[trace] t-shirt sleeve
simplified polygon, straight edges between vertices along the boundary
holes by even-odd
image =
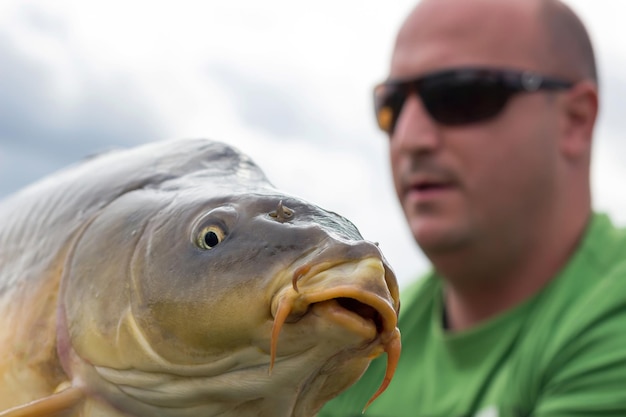
[[[540,394],[536,407],[532,415],[536,417],[566,417],[626,416],[626,267],[620,267],[577,307],[579,312],[561,324],[561,328],[555,330],[554,338],[562,340],[559,347],[551,355],[550,363],[544,376],[543,386],[539,388]],[[560,338],[565,333],[567,337]]]

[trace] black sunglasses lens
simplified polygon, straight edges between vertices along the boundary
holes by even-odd
[[[397,85],[391,84],[381,84],[374,89],[374,102],[376,115],[378,124],[381,129],[382,130],[390,134],[393,132],[397,120],[407,96],[408,92],[407,86],[401,84]]]
[[[433,119],[442,124],[450,126],[467,124],[484,121],[497,115],[501,112],[512,93],[506,86],[499,82],[485,79],[470,79],[432,80],[424,81],[419,91],[423,104]]]
[[[388,83],[377,86],[374,91],[374,101],[377,120],[379,127],[388,134],[392,134],[407,97],[412,92],[417,92],[426,110],[435,121],[445,126],[457,126],[485,121],[498,115],[504,108],[510,97],[518,90],[506,85],[500,80],[479,75],[465,74],[437,74],[433,76],[401,83]]]

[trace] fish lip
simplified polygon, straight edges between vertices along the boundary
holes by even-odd
[[[359,329],[352,327],[352,331],[364,337],[366,343],[359,348],[367,352],[370,359],[375,358],[383,352],[387,353],[387,368],[381,385],[365,405],[364,410],[387,389],[396,370],[399,360],[401,348],[401,338],[398,326],[399,302],[389,293],[389,298],[393,299],[393,305],[386,298],[366,289],[362,289],[352,285],[339,285],[328,289],[303,294],[299,294],[299,298],[308,311],[316,306],[329,301],[336,301],[345,311],[349,311],[348,320],[355,319],[353,315],[358,315],[361,320],[370,320],[376,331],[374,337],[369,337],[367,330],[359,333]],[[275,361],[279,333],[290,314],[293,300],[285,301],[281,300],[274,314],[274,324],[272,330],[269,373],[271,374]],[[364,306],[375,311],[374,318],[364,316],[354,309],[346,308],[346,301],[342,302],[340,300],[356,300],[359,310]],[[345,317],[342,313],[339,318],[330,309],[335,321],[345,324]],[[385,274],[389,269],[385,267]],[[306,314],[299,314],[302,318]]]
[[[306,287],[304,291],[299,291],[298,284],[299,280],[306,281],[319,274],[350,262],[331,263],[327,262],[319,262],[312,264],[305,262],[295,269],[293,273],[292,286],[293,291],[289,297],[296,301],[296,307],[285,319],[285,323],[295,323],[308,314],[311,308],[315,304],[333,300],[337,300],[340,306],[360,316],[357,310],[363,306],[373,309],[379,317],[373,320],[376,325],[378,335],[392,333],[397,326],[397,321],[399,310],[399,295],[396,286],[392,287],[388,276],[395,282],[395,275],[384,259],[380,259],[384,272],[384,282],[388,292],[386,296],[392,301],[391,303],[382,295],[376,293],[374,289],[366,290],[353,283],[332,286],[331,288],[313,289]],[[276,317],[278,307],[277,303],[272,303],[272,316]],[[355,300],[358,304],[351,308],[349,300]],[[278,301],[280,297],[276,297],[274,301]]]
[[[271,305],[271,314],[274,318],[271,332],[269,373],[271,374],[276,360],[279,335],[286,322],[296,322],[312,313],[336,324],[363,340],[358,348],[370,360],[385,352],[387,356],[387,368],[381,385],[367,403],[365,409],[388,387],[398,365],[401,348],[401,336],[397,326],[400,305],[398,288],[393,272],[378,250],[377,254],[370,252],[369,256],[361,257],[339,262],[329,261],[311,262],[311,258],[292,269],[292,286],[284,287],[274,295]],[[298,287],[299,279],[304,283],[302,292]],[[330,276],[323,273],[330,270]]]
[[[323,302],[335,300],[344,309],[349,311],[365,320],[371,321],[376,328],[378,336],[384,337],[384,335],[391,334],[397,326],[397,311],[389,302],[382,297],[372,292],[365,291],[348,285],[342,285],[325,290],[302,295],[302,302],[308,305],[308,309],[315,305]],[[362,310],[372,309],[376,314],[370,317],[369,313],[365,314],[361,314]]]
[[[351,316],[353,320],[359,320],[363,323],[368,321],[375,329],[375,335],[366,340],[367,345],[373,344],[379,339],[383,344],[393,335],[397,328],[399,303],[392,297],[394,305],[382,296],[370,291],[364,290],[353,285],[340,285],[327,289],[308,292],[298,292],[295,301],[279,301],[272,310],[273,320],[279,320],[286,324],[295,324],[310,314],[316,306],[326,302],[335,301],[340,308]],[[279,318],[280,303],[291,304],[289,314],[283,318]]]

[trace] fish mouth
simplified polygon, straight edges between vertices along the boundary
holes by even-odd
[[[338,297],[338,298],[321,303],[336,303],[341,309],[355,314],[367,322],[373,323],[376,329],[377,333],[383,333],[384,327],[384,320],[380,312],[378,312],[375,308],[356,299],[345,297]]]
[[[363,349],[370,360],[385,352],[387,356],[387,369],[380,387],[367,403],[365,409],[387,388],[396,370],[401,350],[400,335],[397,325],[399,303],[392,294],[385,280],[386,271],[380,259],[374,258],[367,259],[330,266],[323,264],[312,266],[307,264],[294,271],[291,286],[284,288],[271,305],[274,318],[270,344],[270,373],[274,365],[280,333],[286,323],[295,323],[312,314],[323,318],[364,340]]]

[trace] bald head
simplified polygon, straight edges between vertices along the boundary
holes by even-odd
[[[587,31],[579,18],[568,6],[557,0],[544,0],[538,14],[545,32],[547,42],[546,48],[554,67],[554,72],[573,79],[590,79],[597,83],[598,78],[593,47]]]
[[[394,70],[402,73],[403,64],[413,67],[410,49],[432,62],[440,62],[442,66],[477,64],[484,65],[496,65],[532,69],[545,73],[576,80],[588,79],[598,82],[593,49],[585,27],[573,11],[559,0],[422,0],[407,18],[398,34],[392,65],[392,78]],[[455,43],[455,48],[447,49],[445,55],[440,45],[444,41]],[[436,50],[441,56],[428,55]]]

